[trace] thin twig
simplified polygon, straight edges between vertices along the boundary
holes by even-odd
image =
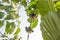
[[[29,40],[29,34],[28,32],[27,40]]]

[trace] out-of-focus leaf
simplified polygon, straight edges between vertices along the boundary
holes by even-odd
[[[37,1],[34,1],[30,2],[30,3],[27,7],[26,9],[27,15],[34,13],[35,13],[35,11],[37,7],[36,3],[37,5]]]
[[[20,23],[22,22],[18,21],[18,25],[20,25]]]
[[[10,40],[14,40],[14,38],[10,38]]]
[[[17,3],[21,1],[22,0],[10,0],[13,1],[15,3]]]
[[[38,3],[38,7],[40,11],[40,14],[43,16],[48,13],[49,9],[48,5],[48,1],[39,0],[41,1],[39,2]]]
[[[13,18],[16,18],[16,14],[15,11],[11,11],[10,13]]]
[[[26,31],[27,32],[29,33],[33,32],[32,28],[30,27],[25,27]]]
[[[1,1],[9,3],[9,0],[3,0]]]
[[[60,9],[60,1],[57,1],[55,5],[56,9]]]
[[[2,20],[0,20],[0,28],[4,25],[4,21]]]
[[[7,20],[19,18],[18,14],[16,14],[16,10],[12,10],[15,9],[11,6],[7,6],[6,5],[5,10],[8,14],[6,18],[4,19]]]
[[[14,19],[12,15],[6,15],[8,16],[4,19],[7,20]]]
[[[1,20],[4,16],[4,13],[2,12],[0,12],[0,18]]]
[[[15,19],[19,18],[20,17],[17,13]]]
[[[36,5],[37,2],[35,1],[31,2],[27,7],[27,9],[30,7],[34,8],[37,7],[33,5]]]
[[[6,27],[5,32],[8,33],[10,28],[10,24],[7,20],[6,25]]]
[[[26,0],[21,0],[21,4],[25,6],[27,6],[27,4]]]
[[[54,12],[50,11],[49,13],[44,16],[41,20],[41,29],[44,40],[60,40],[60,12],[59,14],[60,10],[59,12]]]
[[[7,20],[19,18],[19,15],[16,14],[15,11],[8,11],[9,16],[8,14],[7,17],[4,19]]]
[[[20,37],[16,35],[15,35],[13,39],[14,40],[20,40],[22,38]]]
[[[10,34],[14,31],[15,27],[15,26],[14,22],[11,22],[11,23],[7,21],[6,26],[6,30],[5,28],[6,33],[9,33]]]
[[[32,0],[32,2],[30,2],[30,3],[27,7],[27,11],[26,9],[27,13],[27,14],[31,14],[32,12],[36,14],[41,14],[42,16],[46,15],[49,11],[54,11],[53,4],[52,0],[39,0],[35,1],[37,0]],[[33,9],[33,10],[30,9],[34,8]]]
[[[38,19],[35,19],[31,24],[31,28],[35,28],[36,27],[38,23]]]
[[[0,9],[4,9],[4,7],[0,2]]]
[[[27,15],[31,14],[32,13],[31,10],[27,9],[26,8]]]
[[[57,6],[60,5],[60,1],[57,1],[56,4]]]
[[[32,18],[28,18],[28,20],[27,21],[31,23],[33,22],[33,19]]]
[[[11,22],[10,25],[11,26],[9,32],[10,34],[14,31],[15,27],[15,23],[13,22]]]
[[[4,34],[0,37],[3,37],[4,38],[8,36]]]
[[[12,9],[14,9],[12,5],[8,6],[4,6],[6,7],[4,8],[6,12],[10,13],[8,12],[12,11]]]
[[[37,0],[31,0],[31,1],[27,7],[28,8],[37,4]],[[35,5],[35,7],[36,7],[36,6]]]
[[[16,36],[17,34],[22,30],[18,27],[15,33]]]
[[[12,26],[10,29],[9,27],[9,29],[8,32],[9,30],[8,34],[9,34],[13,33],[14,29]]]

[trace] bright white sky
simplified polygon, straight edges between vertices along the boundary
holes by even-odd
[[[20,18],[21,23],[20,26],[21,30],[20,35],[22,38],[22,40],[27,40],[27,34],[25,30],[26,25],[28,28],[29,24],[27,21],[28,15],[27,17],[25,10],[24,12],[25,8],[22,6],[19,12],[20,12],[21,17]],[[39,21],[37,26],[38,27],[34,28],[34,32],[30,34],[29,40],[43,40],[42,35],[42,33],[40,29],[40,23],[41,21],[39,17],[38,20]]]

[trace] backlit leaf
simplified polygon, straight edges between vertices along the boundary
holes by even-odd
[[[32,18],[28,18],[28,20],[27,21],[31,23],[33,22],[33,19]]]
[[[36,27],[38,23],[38,19],[35,19],[31,24],[31,28],[35,28]]]
[[[6,33],[10,34],[14,31],[15,27],[15,26],[14,22],[11,22],[11,23],[7,21],[6,26],[6,30],[5,28]]]
[[[6,33],[8,33],[10,28],[10,24],[7,20],[6,25],[6,30],[5,28]]]
[[[17,34],[22,30],[18,27],[15,33],[16,36]]]

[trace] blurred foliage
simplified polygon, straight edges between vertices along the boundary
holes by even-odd
[[[53,12],[51,12],[50,10],[49,14],[45,15],[42,19],[41,17],[41,27],[42,35],[44,39],[45,40],[60,40],[59,36],[60,38],[60,23],[59,19],[60,21],[59,15],[60,17],[60,13],[56,12],[51,11]],[[57,34],[58,34],[58,35],[57,36]]]
[[[17,3],[21,1],[22,0],[11,0],[12,2]]]
[[[53,0],[31,0],[31,1],[27,6],[27,1],[25,0],[11,0],[11,2],[8,1],[10,0],[3,0],[3,2],[6,2],[11,4],[8,6],[6,6],[0,3],[0,10],[5,10],[7,13],[7,15],[5,19],[3,20],[7,20],[14,19],[12,20],[17,19],[19,18],[19,14],[17,13],[18,9],[17,11],[16,7],[17,9],[16,4],[20,2],[20,4],[24,6],[26,10],[24,10],[28,13],[27,14],[29,17],[27,21],[30,22],[30,26],[25,28],[27,29],[26,30],[28,33],[33,32],[33,28],[35,28],[37,26],[38,22],[38,16],[41,16],[41,27],[42,35],[44,39],[45,40],[60,40],[59,36],[60,38],[60,26],[59,28],[60,24],[60,20],[59,22],[60,18],[60,0],[55,0],[57,1]],[[7,21],[6,22],[6,27],[5,32],[9,34],[10,34],[14,31],[15,27],[15,22],[11,22],[11,23]],[[20,32],[20,28],[18,27],[15,33],[16,35]],[[0,15],[0,19],[2,19],[4,15],[5,14],[1,12]],[[2,26],[4,22],[5,21],[1,21],[0,24],[1,22],[0,26]],[[20,22],[17,23],[20,24]],[[15,40],[15,39],[14,38],[14,40]]]
[[[9,39],[8,36],[8,34],[12,34],[12,33],[15,35],[18,35],[19,34],[21,30],[20,27],[18,27],[19,24],[20,26],[20,21],[16,19],[20,18],[18,11],[18,8],[17,3],[19,6],[18,2],[21,0],[2,0],[2,2],[0,2],[0,27],[1,29],[4,25],[5,28],[3,29],[5,29],[3,35],[0,31],[0,33],[2,36],[0,37],[4,38],[5,37]],[[17,25],[17,30],[15,31],[15,29]],[[18,25],[15,24],[17,22]],[[13,33],[14,31],[16,32],[14,33]],[[17,21],[14,21],[15,20]],[[11,22],[10,23],[10,21],[11,21]],[[4,35],[4,33],[5,33],[5,34]],[[20,38],[19,37],[19,39],[20,39]],[[15,39],[14,38],[14,40],[15,40]]]
[[[41,25],[40,23],[41,27],[42,28],[40,28],[42,32],[42,37],[43,35],[44,40],[60,40],[60,20],[59,22],[60,18],[60,0],[31,0],[31,3],[30,1],[29,6],[28,4],[26,8],[25,6],[27,14],[30,18],[28,18],[28,23],[29,21],[31,25],[32,23],[32,28],[34,28],[37,23],[37,21],[35,19],[30,16],[30,14],[34,14],[33,13],[37,15],[37,16],[41,15]],[[33,21],[35,20],[35,22]]]
[[[17,34],[22,30],[18,27],[15,33],[16,36]]]
[[[9,0],[3,0],[1,1],[9,3]]]
[[[33,19],[32,18],[28,18],[27,22],[28,21],[30,23],[34,22],[33,21]]]
[[[22,5],[27,6],[27,4],[26,0],[22,0],[20,1]]]
[[[32,29],[36,27],[38,23],[38,19],[36,19],[31,23],[31,27]]]
[[[6,26],[6,30],[5,28],[7,35],[9,33],[10,34],[14,31],[15,27],[15,26],[14,22],[9,23],[7,20]]]
[[[2,12],[0,12],[0,18],[1,20],[4,16],[4,13]]]
[[[0,28],[4,25],[4,21],[2,20],[0,20]]]
[[[4,9],[4,4],[3,6],[0,2],[0,9]]]

